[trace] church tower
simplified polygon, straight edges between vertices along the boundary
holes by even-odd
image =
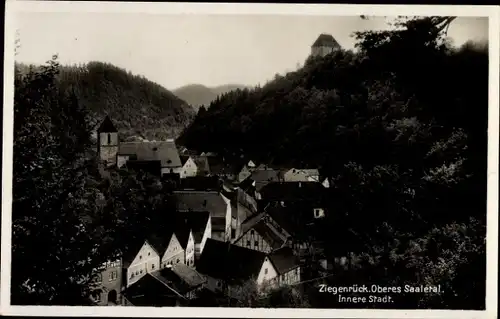
[[[98,147],[99,159],[105,162],[107,166],[111,166],[116,165],[117,161],[117,157],[119,145],[118,132],[108,115],[106,117],[98,129],[97,132]]]

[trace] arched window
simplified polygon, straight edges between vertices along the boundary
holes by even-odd
[[[117,294],[116,290],[111,290],[108,294],[108,303],[115,303],[116,305],[117,301]]]

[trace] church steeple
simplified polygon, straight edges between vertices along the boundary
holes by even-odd
[[[107,166],[111,166],[116,165],[119,143],[118,135],[118,131],[111,120],[107,115],[97,130],[98,136],[98,142],[99,158],[106,163]]]

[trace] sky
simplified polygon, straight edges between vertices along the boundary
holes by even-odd
[[[275,74],[295,70],[298,63],[303,64],[310,52],[310,47],[320,33],[330,33],[344,49],[353,49],[355,42],[351,36],[354,31],[388,29],[387,18],[373,17],[365,21],[357,16],[228,15],[206,15],[196,14],[154,15],[143,13],[23,12],[16,15],[16,27],[20,44],[16,58],[19,62],[40,64],[50,59],[53,54],[58,54],[60,62],[64,64],[85,63],[89,61],[108,62],[149,79],[171,90],[190,84],[202,84],[208,86],[239,84],[253,86],[273,78]],[[448,35],[457,46],[469,40],[484,41],[488,39],[488,18],[459,17],[450,26]]]

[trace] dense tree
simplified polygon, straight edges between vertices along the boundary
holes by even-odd
[[[89,303],[89,295],[94,292],[91,279],[94,272],[103,262],[113,259],[128,248],[123,238],[134,240],[144,240],[144,235],[166,221],[161,219],[168,215],[169,202],[159,179],[140,172],[104,172],[97,162],[91,141],[91,129],[92,117],[81,103],[75,92],[60,89],[58,81],[59,65],[55,57],[48,64],[26,73],[17,71],[15,81],[14,122],[13,196],[12,213],[12,304],[37,305],[83,305]]]
[[[485,266],[486,176],[488,90],[488,52],[485,46],[468,43],[459,48],[453,47],[443,35],[452,19],[424,17],[397,21],[394,29],[381,31],[367,31],[355,33],[357,52],[341,50],[322,58],[309,58],[301,69],[275,78],[261,88],[228,93],[220,97],[196,117],[180,138],[181,142],[194,149],[224,153],[242,152],[262,161],[291,166],[319,167],[323,175],[332,179],[327,218],[319,235],[325,242],[328,256],[352,256],[349,270],[343,275],[331,277],[333,283],[353,284],[362,281],[383,285],[426,284],[442,284],[442,295],[403,294],[394,307],[483,308],[485,298]],[[472,266],[476,267],[474,280],[465,279]]]

